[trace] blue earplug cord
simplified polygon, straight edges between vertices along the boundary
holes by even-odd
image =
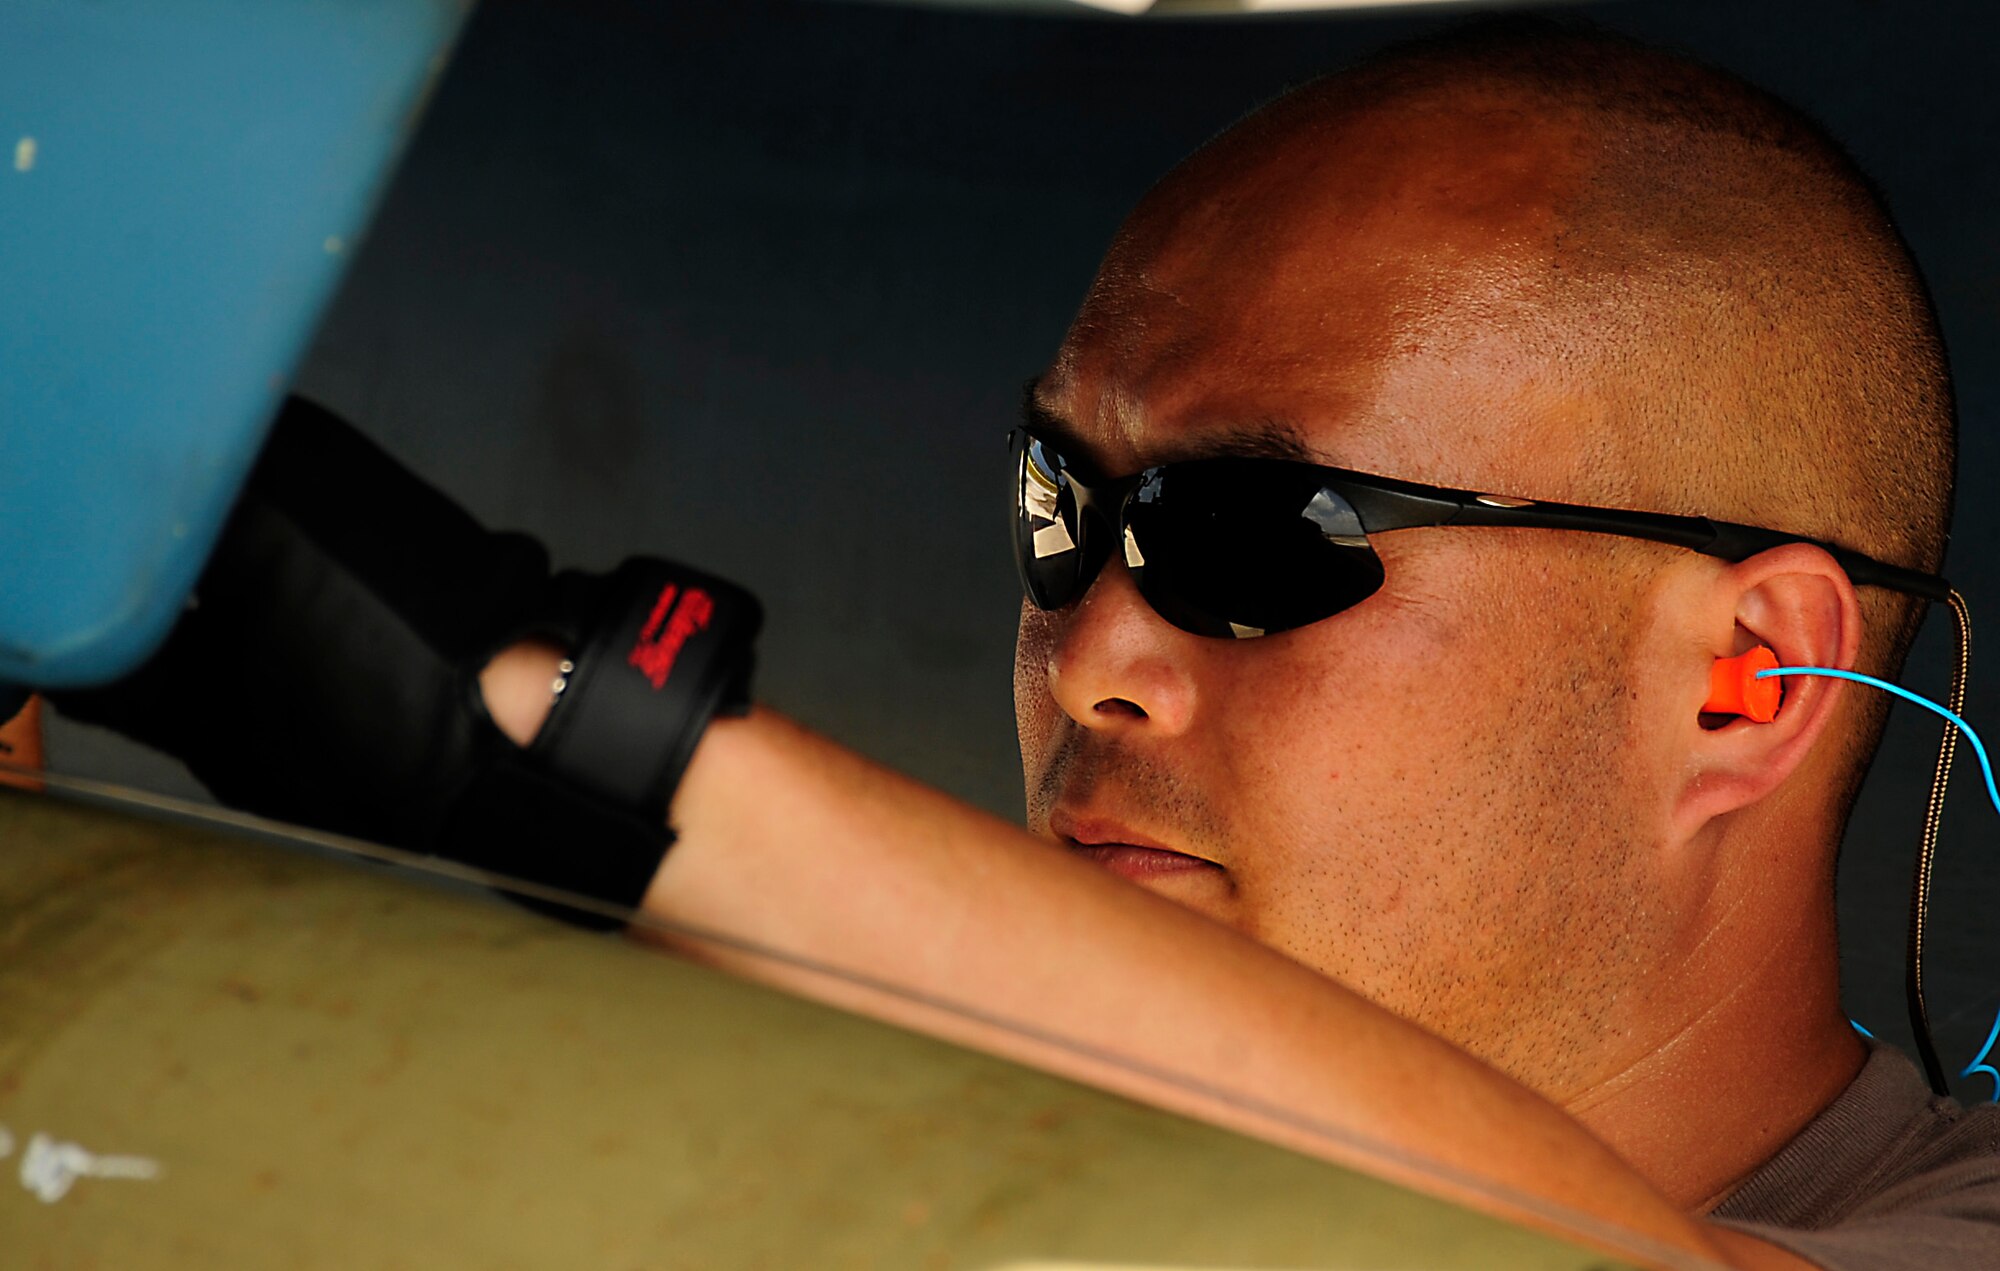
[[[1944,718],[1957,728],[1970,744],[1980,765],[1989,798],[2000,813],[2000,788],[1996,788],[1994,773],[1985,748],[1976,731],[1961,717],[1940,704],[1893,683],[1858,672],[1829,668],[1801,666],[1781,667],[1756,672],[1756,679],[1794,676],[1839,679],[1863,684],[1886,692],[1924,708]],[[2000,1070],[1987,1060],[2000,1038],[2000,1017],[1996,1017],[1995,1023],[1978,1055],[1959,1075],[1962,1079],[1982,1072],[1994,1082],[1996,1099],[2000,1099]],[[1873,1034],[1856,1022],[1850,1021],[1859,1033],[1872,1038]]]

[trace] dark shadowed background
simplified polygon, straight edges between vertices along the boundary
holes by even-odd
[[[759,695],[867,753],[1008,816],[1021,800],[1009,691],[1017,592],[1003,534],[1004,441],[1026,380],[1050,356],[1121,215],[1178,157],[1291,84],[1449,18],[1380,15],[1152,21],[790,0],[487,0],[475,17],[298,381],[485,518],[542,535],[562,562],[602,567],[636,551],[681,556],[746,582],[768,602]],[[1990,4],[1864,0],[1630,2],[1564,8],[1742,72],[1822,118],[1882,184],[1935,288],[1958,377],[1962,417],[1959,519],[1947,571],[1986,622],[2000,621],[2000,510],[1988,496],[2000,459],[1990,424],[2000,410],[1999,106],[1992,90],[2000,24]],[[1861,801],[1843,863],[1841,909],[1850,1012],[1872,1029],[1905,1040],[1901,986],[1908,877],[1938,732],[1930,718],[1903,706]],[[1944,830],[1929,983],[1942,1054],[1955,1072],[1977,1051],[2000,1004],[2000,935],[1985,918],[2000,901],[2000,829],[1967,762]],[[185,793],[192,784],[173,764],[58,719],[49,730],[53,766]],[[1945,694],[1948,620],[1930,623],[1904,682],[1935,697]],[[1975,655],[1969,717],[2000,731],[1995,671]]]

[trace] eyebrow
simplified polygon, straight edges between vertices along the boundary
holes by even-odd
[[[1152,462],[1163,462],[1224,457],[1272,458],[1304,463],[1321,463],[1308,446],[1296,426],[1283,420],[1268,418],[1251,422],[1221,426],[1171,447],[1171,453]],[[1036,395],[1040,378],[1029,379],[1024,388],[1022,408],[1023,427],[1053,444],[1066,456],[1089,457],[1094,449],[1072,422],[1042,405]]]

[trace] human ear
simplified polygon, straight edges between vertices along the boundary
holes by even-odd
[[[1771,649],[1779,665],[1851,669],[1861,645],[1862,615],[1853,584],[1828,553],[1806,544],[1788,544],[1722,569],[1706,586],[1694,609],[1697,642],[1683,674],[1688,701],[1683,734],[1689,762],[1674,812],[1678,828],[1691,834],[1713,819],[1747,808],[1773,793],[1799,770],[1834,720],[1846,686],[1837,680],[1801,677],[1784,678],[1777,716],[1768,723],[1704,713],[1713,662],[1762,645]]]

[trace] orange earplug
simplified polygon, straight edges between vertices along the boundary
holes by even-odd
[[[1717,660],[1712,666],[1710,694],[1702,712],[1740,715],[1760,724],[1775,720],[1781,700],[1781,688],[1777,677],[1757,679],[1757,672],[1778,667],[1777,655],[1767,646],[1760,645],[1740,655]]]

